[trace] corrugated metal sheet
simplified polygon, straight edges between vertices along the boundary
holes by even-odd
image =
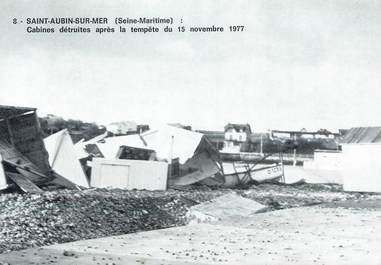
[[[357,143],[376,143],[381,142],[381,127],[354,127],[349,130],[344,136],[340,142],[344,144]]]

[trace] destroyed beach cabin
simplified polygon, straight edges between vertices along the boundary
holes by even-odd
[[[170,126],[164,126],[156,130],[152,130],[139,134],[122,136],[98,138],[97,142],[89,140],[90,145],[97,145],[91,150],[99,150],[100,154],[97,152],[91,162],[91,179],[90,184],[94,187],[106,187],[136,189],[162,190],[169,186],[178,186],[192,184],[214,176],[221,171],[218,153],[208,141],[203,134]],[[87,142],[81,142],[79,145],[85,150],[89,150]],[[143,187],[142,183],[146,183]]]
[[[2,164],[0,176],[0,185],[4,189],[11,180],[23,189],[33,185],[30,182],[38,184],[51,180],[51,172],[48,159],[48,154],[44,146],[43,138],[35,108],[4,106],[0,105],[0,153]]]

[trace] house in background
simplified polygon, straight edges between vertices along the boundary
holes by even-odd
[[[46,134],[50,135],[55,133],[61,130],[65,123],[65,120],[61,117],[51,114],[47,114],[45,117],[40,119],[40,124],[43,131],[46,131]]]
[[[220,151],[221,150],[224,148],[225,137],[225,133],[222,131],[216,131],[200,130],[195,131],[204,134],[207,140],[212,144],[215,149]]]
[[[272,130],[271,129],[270,134],[272,138],[286,138],[296,140],[299,138],[312,139],[338,139],[340,135],[339,133],[334,133],[330,131],[325,129],[321,129],[313,132],[312,131],[308,131],[304,128],[299,131],[285,130]]]
[[[251,134],[252,133],[251,128],[249,124],[234,124],[230,123],[225,126],[224,131],[224,147],[222,151],[222,152],[231,153],[237,153],[243,151],[244,147],[248,141]]]
[[[122,122],[118,122],[110,123],[110,124],[106,126],[107,131],[113,134],[114,135],[125,135],[129,134],[136,133],[138,129],[138,126],[136,122],[130,121],[124,121]]]
[[[149,130],[150,130],[150,129],[149,125],[145,124],[141,124],[137,125],[137,133],[140,134],[141,134]]]
[[[150,129],[149,125],[145,124],[137,124],[136,122],[132,121],[125,121],[121,122],[117,122],[111,123],[106,126],[107,133],[108,132],[115,136],[135,134],[141,134],[149,130],[151,130]]]
[[[290,146],[286,152],[287,153],[292,153],[295,159],[298,156],[303,156],[308,157],[312,160],[315,150],[338,150],[339,148],[338,141],[339,143],[340,135],[338,132],[333,132],[326,129],[321,129],[314,131],[309,131],[304,128],[299,131],[295,130],[270,130],[269,136],[272,141],[278,140]],[[292,145],[295,148],[291,148]]]

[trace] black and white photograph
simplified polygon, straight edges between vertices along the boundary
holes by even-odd
[[[99,0],[0,0],[0,265],[251,265],[381,265],[381,0]]]

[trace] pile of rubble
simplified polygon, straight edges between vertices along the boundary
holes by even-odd
[[[85,239],[116,235],[140,231],[164,228],[186,224],[185,215],[190,206],[194,205],[201,200],[209,200],[213,194],[206,196],[196,193],[194,195],[185,197],[177,192],[161,192],[110,190],[93,190],[79,191],[61,190],[32,195],[28,194],[6,194],[0,195],[0,253],[9,250],[14,250]]]
[[[345,201],[360,196],[371,197],[371,195],[352,193],[344,193],[339,186],[302,184],[302,186],[292,186],[268,184],[263,184],[247,189],[213,189],[206,187],[185,187],[180,190],[154,191],[91,189],[82,191],[64,190],[46,191],[40,194],[24,194],[12,193],[0,195],[0,253],[8,251],[85,239],[95,238],[170,227],[183,225],[188,223],[187,213],[192,206],[211,200],[220,196],[235,193],[243,197],[251,199],[266,206],[266,210],[271,210],[287,208],[326,202]]]

